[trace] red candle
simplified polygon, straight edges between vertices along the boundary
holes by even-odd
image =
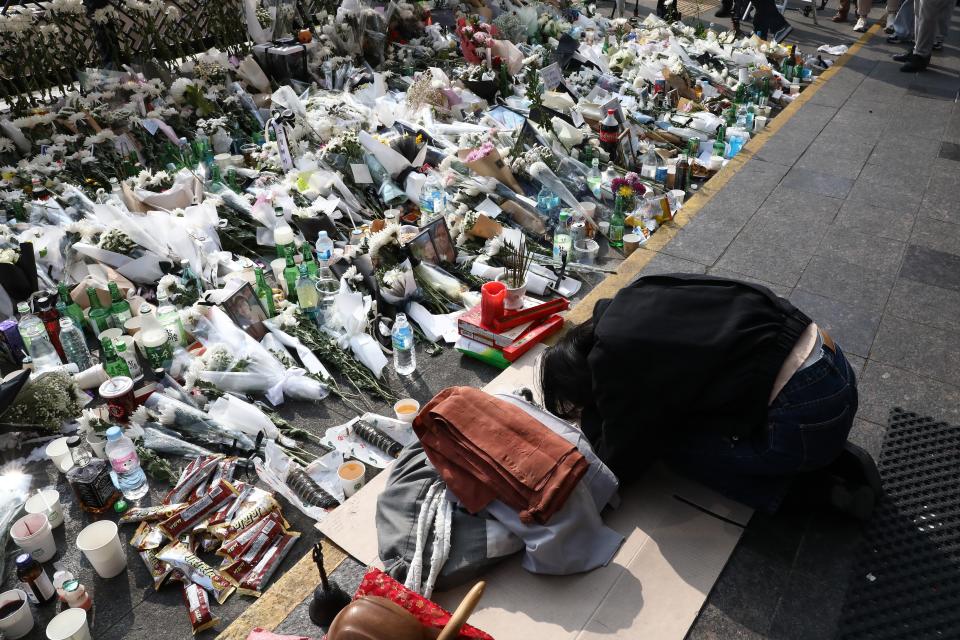
[[[506,292],[506,285],[498,281],[492,281],[484,284],[481,289],[481,324],[487,328],[491,327],[494,320],[500,318],[504,315],[504,303]]]

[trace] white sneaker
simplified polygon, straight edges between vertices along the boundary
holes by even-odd
[[[867,32],[867,24],[865,18],[859,17],[853,29],[854,31],[859,32]]]
[[[894,22],[896,16],[892,14],[888,14],[886,19],[885,28],[885,32],[893,34],[894,29]]]

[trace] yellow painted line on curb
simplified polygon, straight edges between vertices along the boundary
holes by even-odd
[[[700,211],[743,167],[766,143],[770,138],[786,124],[826,83],[881,27],[876,23],[829,69],[822,73],[815,84],[807,89],[773,119],[764,131],[754,136],[734,158],[685,203],[681,217],[662,227],[640,248],[620,264],[616,273],[608,276],[566,314],[566,318],[570,323],[579,324],[590,318],[595,304],[600,299],[611,297],[634,278],[676,235],[679,230],[693,219]],[[218,636],[216,640],[245,640],[252,628],[259,627],[272,631],[302,602],[312,593],[320,581],[309,551],[259,599],[252,604]],[[345,551],[323,538],[324,566],[329,574],[347,558]]]
[[[880,30],[880,24],[875,24],[863,34],[835,64],[821,74],[816,82],[804,91],[775,117],[764,130],[753,137],[734,158],[685,202],[681,214],[678,218],[657,230],[646,243],[620,264],[616,273],[609,276],[573,307],[565,316],[569,323],[580,324],[590,319],[596,302],[605,298],[609,298],[635,278],[639,273],[676,235],[679,230],[691,221],[763,147],[835,74]],[[550,343],[554,343],[562,333],[554,336]]]
[[[246,608],[242,614],[217,636],[215,640],[245,640],[252,629],[259,627],[271,632],[289,616],[290,612],[308,597],[319,583],[319,576],[309,550],[297,563],[270,587],[264,595]],[[346,559],[347,554],[337,546],[322,538],[324,566],[329,575]]]

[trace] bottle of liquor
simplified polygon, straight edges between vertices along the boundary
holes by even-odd
[[[60,332],[59,315],[54,306],[53,301],[49,296],[42,296],[36,299],[35,303],[37,311],[37,315],[43,323],[50,340],[62,362],[66,361],[64,352],[59,337]]]
[[[65,306],[65,315],[71,319],[78,328],[82,328],[85,324],[85,320],[82,308],[71,298],[66,284],[62,282],[58,284],[58,296],[60,300]]]
[[[620,125],[616,117],[616,111],[608,108],[606,117],[601,121],[599,135],[600,145],[610,156],[613,162],[616,157],[616,151],[618,146],[620,131]]]
[[[176,307],[171,304],[165,303],[159,305],[156,312],[156,316],[161,325],[165,328],[169,336],[172,345],[186,346],[188,338],[182,324]]]
[[[310,276],[306,265],[302,264],[298,267],[299,274],[296,283],[296,294],[299,306],[304,313],[312,319],[315,319],[318,310],[319,296],[316,287],[316,280]]]
[[[59,319],[60,327],[60,336],[61,344],[64,350],[67,362],[71,362],[77,365],[78,369],[82,371],[94,366],[95,362],[87,346],[82,330],[76,326],[71,318],[63,317]]]
[[[296,301],[296,284],[299,276],[299,272],[294,261],[293,254],[289,252],[285,255],[286,265],[283,271],[287,297],[291,301]]]
[[[25,349],[33,364],[33,368],[38,371],[59,366],[61,362],[55,350],[42,320],[36,315],[31,312],[28,303],[21,302],[16,306],[19,315],[18,324],[18,330]]]
[[[132,319],[132,313],[129,302],[125,300],[116,282],[110,280],[108,287],[112,300],[111,309],[110,309],[114,324],[117,328],[122,328],[127,320]]]
[[[726,152],[725,133],[725,127],[722,125],[718,127],[716,134],[716,138],[713,145],[713,155],[723,157],[725,157]]]
[[[593,158],[587,178],[587,183],[595,198],[600,199],[602,195],[602,177],[599,168],[599,158]]]
[[[611,247],[619,248],[623,246],[623,239],[627,205],[626,200],[623,196],[617,195],[615,202],[614,210],[609,222],[608,240]]]
[[[301,246],[301,266],[305,266],[309,275],[314,278],[317,276],[317,263],[314,258],[309,242],[303,242]]]
[[[686,154],[681,154],[680,158],[677,164],[676,169],[674,185],[674,189],[678,189],[686,192],[689,188],[690,167],[688,158]]]
[[[94,287],[87,287],[86,291],[88,296],[89,304],[88,321],[90,329],[94,337],[99,337],[100,333],[112,327],[112,318],[110,313],[101,303]]]
[[[129,371],[129,377],[135,381],[142,379],[143,375],[143,371],[137,359],[136,354],[128,351],[126,343],[122,340],[117,339],[113,344],[116,356],[125,362]]]
[[[255,267],[256,289],[256,293],[268,317],[273,318],[276,314],[276,309],[273,295],[273,291],[266,282],[263,271],[260,267]]]
[[[646,149],[641,161],[641,175],[646,178],[653,180],[656,178],[656,172],[659,161],[659,158],[655,151],[655,147],[653,144],[649,144]]]
[[[57,593],[43,566],[28,553],[24,553],[16,557],[16,576],[29,590],[29,595],[33,596],[39,605],[49,604],[56,599]]]
[[[91,452],[83,443],[79,436],[72,436],[66,441],[74,466],[65,474],[82,510],[94,514],[101,514],[109,511],[120,497],[120,493],[114,485],[110,475],[110,466],[107,461],[94,457]]]
[[[276,247],[277,257],[284,258],[286,254],[286,250],[289,248],[291,252],[295,251],[294,234],[292,229],[286,221],[284,212],[281,207],[275,207],[275,224],[273,232],[273,236]]]
[[[162,368],[166,370],[170,367],[173,357],[170,336],[167,331],[160,323],[149,304],[145,303],[138,309],[141,320],[140,340],[150,368],[154,370]]]
[[[125,360],[117,354],[113,343],[110,338],[105,337],[101,339],[101,360],[105,373],[111,378],[121,376],[130,377],[132,378],[129,366]]]

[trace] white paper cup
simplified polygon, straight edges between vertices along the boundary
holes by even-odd
[[[31,631],[34,625],[33,614],[27,599],[27,594],[20,588],[0,593],[0,608],[13,602],[20,601],[20,607],[5,617],[0,618],[0,630],[9,640],[16,640],[25,636]]]
[[[709,170],[719,170],[722,166],[723,160],[723,156],[717,155],[711,155],[709,162]]]
[[[59,492],[54,489],[43,489],[42,495],[35,493],[25,501],[25,509],[28,514],[41,513],[47,516],[51,528],[55,528],[61,526],[64,521],[62,507]]]
[[[595,220],[596,216],[597,204],[593,202],[578,202],[586,215],[592,219],[590,220]]]
[[[344,491],[345,497],[349,498],[365,485],[365,466],[360,462],[356,460],[351,460],[341,465],[338,469],[338,478]]]
[[[287,293],[286,288],[286,280],[284,277],[283,272],[286,266],[286,260],[283,258],[276,258],[269,263],[276,282],[279,283],[285,294]]]
[[[100,435],[94,432],[86,433],[85,439],[87,444],[98,458],[107,459],[105,452],[106,439]]]
[[[44,451],[58,470],[64,473],[74,466],[69,450],[66,437],[62,437],[49,442]]]
[[[98,339],[102,341],[104,338],[109,339],[111,345],[124,334],[123,329],[117,328],[111,328],[104,331],[99,334]]]
[[[77,547],[81,550],[91,564],[98,575],[103,578],[112,578],[123,572],[127,564],[125,550],[119,538],[117,525],[108,519],[90,524],[79,533],[76,542]]]
[[[57,550],[50,522],[45,513],[30,513],[17,520],[11,528],[10,535],[16,545],[26,553],[30,554],[35,560],[42,563],[51,560],[56,554]]]
[[[79,608],[70,608],[59,614],[50,621],[46,628],[46,639],[51,640],[92,640],[87,620],[86,610]]]
[[[394,410],[397,420],[404,422],[409,424],[413,422],[420,409],[420,403],[414,399],[410,398],[404,398],[395,403]]]
[[[581,264],[589,265],[594,264],[599,251],[599,245],[596,241],[589,239],[584,239],[577,242],[574,246],[575,261]]]
[[[680,189],[675,189],[668,192],[668,200],[672,211],[674,212],[682,206],[685,198],[685,192]]]
[[[767,123],[767,118],[764,116],[755,116],[754,121],[754,131],[757,132],[762,131],[766,127]]]

